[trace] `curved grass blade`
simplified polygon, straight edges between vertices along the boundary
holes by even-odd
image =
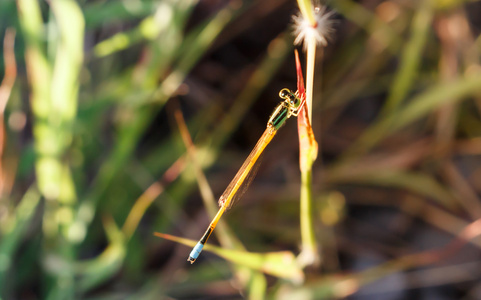
[[[301,268],[297,263],[294,254],[288,251],[261,253],[255,253],[237,250],[234,250],[217,247],[206,243],[205,249],[237,265],[248,267],[254,270],[262,271],[266,274],[292,281],[295,283],[300,283],[305,278]],[[158,237],[176,242],[188,246],[194,246],[196,241],[167,234],[156,232],[153,234]]]

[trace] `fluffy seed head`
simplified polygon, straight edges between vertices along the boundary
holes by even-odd
[[[294,26],[294,34],[296,37],[294,41],[294,45],[299,45],[303,42],[306,49],[308,42],[307,41],[311,39],[315,39],[318,45],[326,46],[331,33],[333,32],[332,26],[335,21],[330,18],[334,13],[333,11],[327,12],[325,6],[319,6],[314,9],[315,19],[316,22],[314,26],[299,12],[298,14],[293,16]]]

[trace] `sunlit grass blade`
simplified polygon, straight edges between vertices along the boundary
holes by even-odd
[[[292,281],[297,283],[302,282],[304,275],[300,267],[297,263],[294,254],[288,251],[261,253],[253,253],[244,251],[221,248],[208,244],[206,244],[204,249],[217,255],[237,265],[248,267],[255,270],[261,271],[267,274]],[[193,247],[197,242],[192,240],[156,232],[153,235],[191,247]]]

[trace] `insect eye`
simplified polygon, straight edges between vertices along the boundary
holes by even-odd
[[[289,95],[289,91],[288,90],[284,88],[284,89],[281,90],[279,94],[279,95],[282,99],[286,99]]]

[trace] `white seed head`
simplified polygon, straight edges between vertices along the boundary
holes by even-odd
[[[294,41],[294,45],[299,45],[304,42],[304,48],[307,48],[307,40],[315,39],[317,44],[322,46],[326,46],[331,33],[333,32],[332,26],[335,21],[330,18],[334,13],[333,11],[327,12],[325,6],[317,6],[314,11],[316,24],[313,27],[310,23],[300,12],[296,15],[293,16],[294,26],[294,34],[296,37]]]

